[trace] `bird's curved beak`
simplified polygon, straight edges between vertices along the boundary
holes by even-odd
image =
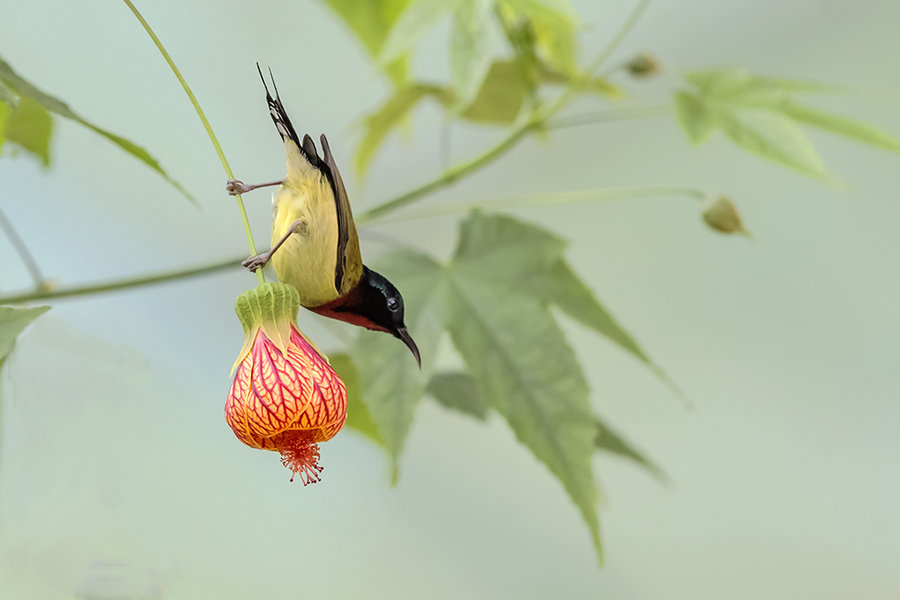
[[[396,330],[395,335],[405,343],[416,359],[419,369],[421,369],[421,360],[420,353],[415,342],[409,333],[406,327],[401,327]]]

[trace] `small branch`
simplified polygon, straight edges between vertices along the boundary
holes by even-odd
[[[708,196],[699,189],[680,186],[658,186],[621,187],[527,195],[495,199],[471,203],[450,204],[423,211],[396,215],[390,218],[378,220],[378,224],[390,223],[464,213],[476,208],[493,209],[530,207],[637,198],[668,196],[687,197],[702,201]]]
[[[102,283],[80,285],[61,288],[54,290],[40,290],[33,292],[0,297],[0,304],[18,304],[38,300],[55,299],[96,294],[146,286],[171,281],[204,275],[239,267],[245,257],[241,256],[202,266],[194,267]]]
[[[229,180],[235,178],[220,144],[206,116],[194,94],[160,40],[135,6],[130,0],[123,0],[136,17],[152,40],[185,91],[205,129],[212,143]],[[242,220],[249,247],[252,255],[256,255],[257,251],[252,232],[241,195],[236,193],[235,197]],[[265,282],[263,270],[259,268],[256,272],[257,281],[261,284]]]
[[[35,289],[40,289],[47,283],[43,276],[37,263],[24,241],[4,214],[0,209],[0,225],[11,244],[19,255],[35,284]]]

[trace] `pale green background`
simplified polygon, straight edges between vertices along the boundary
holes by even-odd
[[[840,192],[741,153],[720,139],[693,151],[669,117],[561,130],[544,142],[529,140],[495,165],[428,201],[471,201],[504,195],[636,184],[688,184],[735,198],[755,239],[729,239],[704,229],[692,200],[660,198],[519,211],[571,237],[571,260],[611,309],[697,403],[689,413],[646,370],[605,341],[565,322],[594,390],[594,407],[663,466],[672,482],[663,486],[633,465],[598,456],[594,468],[607,496],[601,511],[608,564],[598,570],[585,526],[555,479],[517,442],[499,417],[479,425],[424,401],[408,443],[398,487],[389,487],[387,460],[368,442],[349,430],[322,447],[325,483],[307,488],[291,484],[276,455],[251,450],[238,443],[222,418],[229,368],[242,341],[232,299],[255,280],[241,271],[102,297],[60,302],[21,337],[4,381],[0,475],[0,595],[5,598],[71,598],[79,591],[103,598],[579,598],[650,599],[742,598],[900,598],[900,277],[900,204],[896,197],[900,158],[816,133],[826,164],[854,189]],[[239,255],[246,250],[236,209],[222,191],[224,175],[195,115],[160,57],[123,4],[97,1],[16,3],[2,11],[0,52],[17,70],[91,119],[144,145],[201,200],[198,211],[144,167],[87,130],[57,120],[53,169],[44,172],[29,157],[0,161],[2,207],[32,246],[44,270],[64,284],[125,276]],[[281,176],[283,157],[260,95],[253,62],[271,65],[298,129],[329,133],[358,210],[424,181],[440,168],[436,136],[440,116],[432,107],[417,113],[410,144],[392,138],[366,183],[349,176],[355,120],[387,91],[359,45],[315,2],[158,1],[139,3],[192,84],[240,177],[253,182]],[[839,82],[853,91],[820,98],[818,105],[873,122],[900,136],[900,4],[883,0],[660,1],[655,3],[617,57],[649,49],[672,71],[736,63],[766,74]],[[630,3],[579,1],[586,51],[596,51],[623,20]],[[376,232],[445,255],[453,243],[453,221],[438,219],[379,228]],[[490,131],[459,128],[452,139],[455,158],[471,155],[495,137]],[[4,239],[0,287],[19,290],[29,282]],[[270,206],[265,192],[247,198],[258,241],[265,246]],[[446,73],[444,41],[427,41],[417,71]],[[300,324],[327,349],[338,347],[332,328],[306,313]],[[663,101],[666,86],[660,80],[635,88],[647,103]],[[369,258],[384,248],[371,230],[362,239]]]

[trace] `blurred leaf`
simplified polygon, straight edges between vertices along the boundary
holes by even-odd
[[[460,104],[464,107],[475,97],[491,65],[492,41],[490,33],[491,6],[489,0],[464,0],[458,4],[454,13],[454,22],[450,38],[450,66],[453,88]]]
[[[40,159],[44,166],[50,166],[50,142],[53,126],[52,116],[36,101],[26,96],[22,96],[19,101],[17,107],[7,114],[3,134],[6,139],[17,144]]]
[[[594,441],[595,447],[599,450],[618,455],[629,459],[644,467],[654,475],[661,479],[666,479],[665,475],[661,469],[614,431],[600,419],[596,417],[595,422],[595,437]]]
[[[515,61],[504,60],[494,62],[490,67],[487,75],[483,80],[482,85],[474,99],[459,116],[467,121],[506,124],[514,122],[520,111],[527,94],[527,88]]]
[[[709,108],[699,97],[679,90],[675,95],[675,101],[676,115],[679,123],[690,141],[695,145],[700,145],[707,141],[720,125],[719,113]]]
[[[566,21],[575,23],[576,19],[576,11],[569,0],[503,0],[504,3],[514,8],[523,13],[532,19],[537,19]]]
[[[547,247],[539,240],[518,240],[514,251],[490,235],[497,227],[497,220],[475,211],[461,226],[459,242],[453,260],[447,268],[447,293],[444,321],[454,343],[486,400],[506,418],[519,440],[541,460],[562,483],[587,523],[598,555],[603,557],[596,508],[597,494],[590,463],[595,432],[588,402],[589,390],[575,355],[545,304],[521,288],[509,285],[511,268],[518,273],[522,265],[547,263]]]
[[[489,408],[482,397],[477,385],[470,375],[462,372],[435,373],[425,391],[446,408],[463,413],[481,420],[485,420],[489,413]]]
[[[108,139],[125,151],[139,159],[165,179],[191,201],[195,201],[191,195],[177,182],[168,175],[154,158],[144,149],[128,140],[101,128],[86,120],[77,114],[62,101],[38,89],[15,72],[9,64],[0,57],[0,82],[17,93],[22,101],[26,98],[30,98],[47,110],[74,121],[90,129]]]
[[[895,152],[900,152],[900,140],[889,135],[870,125],[821,111],[791,102],[785,102],[780,107],[781,112],[797,121],[878,147]]]
[[[578,72],[575,31],[576,27],[574,22],[567,18],[544,18],[538,17],[533,20],[533,24],[537,46],[539,56],[549,65],[571,76],[576,76]]]
[[[347,25],[355,33],[372,57],[378,57],[387,38],[389,33],[401,14],[410,4],[411,0],[380,0],[376,2],[361,2],[357,0],[323,0]],[[384,69],[396,85],[401,85],[405,80],[408,67],[408,61],[406,55],[400,55]]]
[[[799,92],[818,92],[833,91],[833,87],[817,83],[795,80],[774,78],[756,75],[739,68],[723,68],[710,70],[685,73],[685,79],[706,95],[722,98],[741,99],[744,103],[763,102],[784,97],[790,93]]]
[[[536,52],[547,65],[571,77],[577,74],[578,70],[576,51],[577,45],[575,34],[577,26],[576,13],[569,0],[506,0],[504,3],[528,19],[533,32]]]
[[[47,306],[43,306],[23,308],[16,308],[8,306],[0,306],[0,364],[2,364],[11,350],[17,337],[29,324],[51,307]]]
[[[363,119],[364,135],[357,149],[354,161],[354,166],[358,174],[364,174],[367,170],[374,155],[392,129],[398,127],[420,100],[428,96],[432,96],[443,102],[448,103],[453,101],[442,88],[433,86],[416,84],[399,89],[378,109]]]
[[[11,89],[4,84],[2,80],[0,80],[0,102],[4,103],[8,105],[14,109],[18,104],[19,100],[19,96]]]
[[[685,74],[685,79],[697,89],[699,96],[681,91],[676,94],[676,106],[678,119],[691,141],[697,144],[703,143],[717,127],[721,127],[733,142],[744,149],[828,183],[837,183],[827,172],[813,145],[798,127],[798,123],[809,125],[894,152],[900,152],[900,141],[870,125],[805,106],[794,101],[792,97],[795,93],[828,91],[833,88],[814,83],[758,76],[741,69],[727,68]]]
[[[378,59],[381,64],[388,64],[407,52],[418,43],[428,30],[432,29],[443,16],[452,11],[464,0],[414,0],[399,16],[384,43]]]
[[[347,392],[347,417],[345,426],[359,432],[380,446],[386,448],[385,441],[379,433],[366,405],[361,399],[361,390],[358,384],[358,377],[356,369],[349,355],[342,353],[330,355],[330,364],[344,382]]]
[[[403,291],[405,310],[405,321],[421,352],[423,368],[420,373],[413,357],[406,346],[399,340],[381,332],[361,331],[353,347],[352,358],[357,370],[359,388],[366,392],[361,396],[390,454],[395,461],[401,452],[417,407],[424,394],[440,335],[440,324],[433,311],[432,298],[441,291],[442,266],[426,255],[410,250],[401,250],[385,255],[379,262],[379,270]]]
[[[3,144],[5,140],[4,132],[5,128],[5,124],[8,116],[11,111],[10,106],[5,103],[0,102],[0,151],[2,151]]]
[[[778,115],[756,111],[752,114],[744,113],[740,116],[730,113],[721,112],[719,117],[725,134],[737,145],[750,152],[797,170],[812,177],[828,183],[834,183],[833,179],[827,172],[819,156],[811,142],[795,123],[789,119]]]

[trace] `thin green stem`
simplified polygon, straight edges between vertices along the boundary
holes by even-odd
[[[378,224],[389,223],[459,214],[478,208],[491,209],[503,209],[541,206],[639,198],[669,196],[687,197],[702,201],[708,197],[703,191],[690,187],[657,185],[649,186],[621,187],[527,195],[493,199],[479,202],[450,204],[427,210],[396,215],[378,220]]]
[[[127,279],[105,282],[64,287],[53,290],[40,290],[33,292],[0,297],[0,304],[17,304],[39,300],[56,299],[117,291],[209,274],[238,267],[243,257],[238,257],[206,265],[170,271]]]
[[[515,129],[489,150],[474,158],[460,163],[449,169],[435,179],[362,213],[356,218],[356,222],[363,225],[416,201],[423,196],[442,188],[469,174],[482,168],[503,154],[514,145],[533,127],[534,123],[529,120],[526,124]]]
[[[366,211],[357,217],[357,221],[361,223],[369,222],[413,203],[428,194],[451,184],[461,178],[485,167],[507,152],[529,133],[544,127],[548,120],[567,104],[575,94],[583,90],[590,82],[592,75],[617,48],[636,24],[651,0],[640,0],[621,27],[579,78],[571,84],[566,89],[555,101],[537,108],[522,123],[515,127],[502,139],[482,154],[449,168],[432,180]]]
[[[215,149],[228,178],[234,179],[232,171],[219,142],[211,126],[193,92],[168,53],[160,40],[135,6],[130,0],[123,0],[139,21],[158,49],[185,91],[204,127]],[[257,251],[249,222],[241,195],[236,193],[235,197],[242,220],[251,254],[256,255]],[[265,281],[262,269],[258,269],[256,275],[259,283],[264,283]]]
[[[552,130],[619,120],[664,116],[669,115],[672,111],[671,105],[653,105],[651,106],[639,106],[610,109],[593,113],[561,117],[547,122],[545,127]]]
[[[26,244],[12,224],[6,217],[4,213],[0,209],[0,229],[2,229],[13,247],[19,256],[34,282],[36,289],[40,289],[46,285],[46,281],[35,259],[29,250]]]

